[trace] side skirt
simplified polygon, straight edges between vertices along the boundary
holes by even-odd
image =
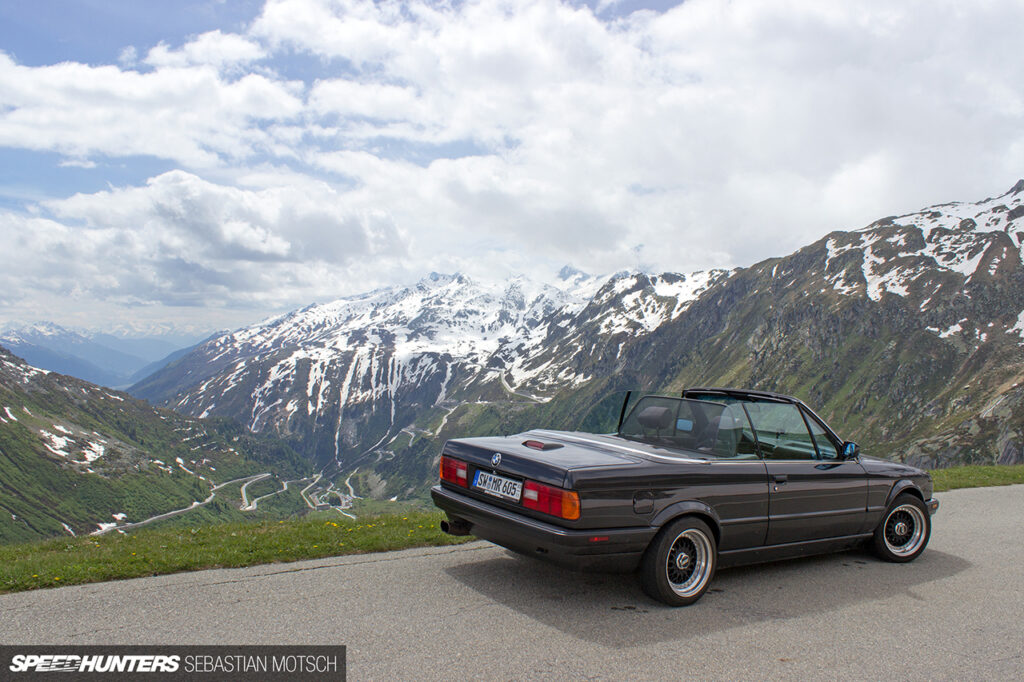
[[[719,552],[719,568],[733,567],[840,551],[852,548],[871,538],[874,533],[862,533],[854,535],[798,542],[769,546],[731,550]]]

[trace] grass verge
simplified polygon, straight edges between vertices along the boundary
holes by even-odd
[[[332,513],[320,513],[296,520],[227,523],[188,526],[184,516],[171,526],[139,529],[125,535],[83,536],[0,546],[0,593],[213,568],[235,567],[428,546],[458,544],[473,538],[455,538],[441,532],[438,526],[444,515],[435,511],[410,511],[399,514],[384,515],[353,521]],[[1006,466],[969,466],[931,471],[936,492],[961,488],[1024,483],[1024,465]]]
[[[0,593],[213,568],[235,567],[428,546],[456,544],[473,538],[456,538],[440,532],[439,523],[444,516],[439,512],[410,512],[352,521],[336,514],[319,514],[299,520],[226,523],[193,527],[141,528],[128,534],[60,538],[37,542],[0,546]]]
[[[961,488],[1008,485],[1024,483],[1024,464],[1020,465],[995,465],[985,466],[981,465],[957,467],[946,469],[931,470],[935,491],[940,492]]]

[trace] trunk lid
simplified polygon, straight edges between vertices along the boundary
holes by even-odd
[[[564,488],[568,472],[575,469],[629,466],[636,465],[642,461],[641,455],[631,453],[628,447],[621,447],[603,437],[590,434],[536,430],[507,437],[486,437],[449,440],[444,447],[443,453],[465,461],[470,465],[469,480],[473,481],[476,469],[520,479],[529,479]]]

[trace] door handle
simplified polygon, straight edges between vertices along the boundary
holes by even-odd
[[[784,483],[788,481],[788,475],[784,474],[776,474],[772,476],[775,483]]]

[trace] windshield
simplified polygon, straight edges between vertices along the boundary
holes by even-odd
[[[729,406],[715,402],[656,396],[644,396],[633,408],[624,422],[618,435],[628,439],[668,448],[686,450],[711,456],[733,458],[740,456],[738,449],[747,454],[757,455],[740,446],[744,439],[744,427],[749,432],[749,426],[740,406]]]

